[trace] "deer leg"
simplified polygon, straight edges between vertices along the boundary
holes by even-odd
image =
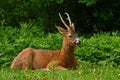
[[[31,69],[29,68],[32,67],[32,56],[33,58],[32,54],[33,56],[33,52],[32,48],[27,48],[25,49],[21,52],[19,54],[13,61],[11,67],[11,69],[20,69],[18,68],[22,69],[21,68],[25,70]]]
[[[53,62],[50,62],[44,70],[54,69],[55,70],[67,70],[65,67],[58,65],[56,61],[51,61]]]
[[[22,68],[25,70],[32,69],[32,63],[33,53],[32,49],[28,49],[28,51],[26,51],[26,54],[25,52],[22,58]]]
[[[22,62],[22,69],[26,70],[31,69],[32,69],[32,56],[30,54],[25,58],[27,59],[23,59],[25,60]]]
[[[55,69],[58,70],[66,70],[68,69],[62,66],[56,66]]]

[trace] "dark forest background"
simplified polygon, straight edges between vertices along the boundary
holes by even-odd
[[[57,31],[53,29],[55,29],[55,25],[62,25],[62,24],[59,18],[58,13],[61,13],[63,17],[67,17],[64,14],[64,12],[68,12],[70,14],[72,21],[73,22],[75,23],[77,30],[78,31],[82,33],[87,33],[105,31],[109,31],[120,30],[120,0],[1,0],[0,3],[0,25],[3,26],[10,26],[19,28],[22,26],[19,24],[24,23],[31,23],[35,24],[39,26],[42,25],[41,29],[42,29],[46,32],[52,32]]]

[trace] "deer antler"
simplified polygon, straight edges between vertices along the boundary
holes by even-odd
[[[70,17],[68,13],[64,13],[67,15],[67,19],[69,22],[69,26],[71,26],[71,22],[72,24]]]
[[[66,24],[62,17],[60,13],[59,12],[59,16],[62,22],[68,30],[70,30],[69,26]]]

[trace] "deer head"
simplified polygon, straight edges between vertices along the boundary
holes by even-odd
[[[62,17],[60,13],[59,12],[59,16],[62,22],[67,29],[65,29],[59,26],[57,26],[57,28],[59,31],[64,37],[63,44],[65,43],[70,46],[73,46],[81,44],[80,43],[79,38],[78,40],[78,35],[75,31],[75,27],[73,22],[72,24],[70,17],[68,13],[64,13],[67,15],[66,21],[67,19],[69,23],[69,25],[66,24]]]

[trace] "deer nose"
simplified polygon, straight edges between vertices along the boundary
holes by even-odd
[[[77,37],[75,40],[75,45],[79,45],[80,43],[80,41]]]

